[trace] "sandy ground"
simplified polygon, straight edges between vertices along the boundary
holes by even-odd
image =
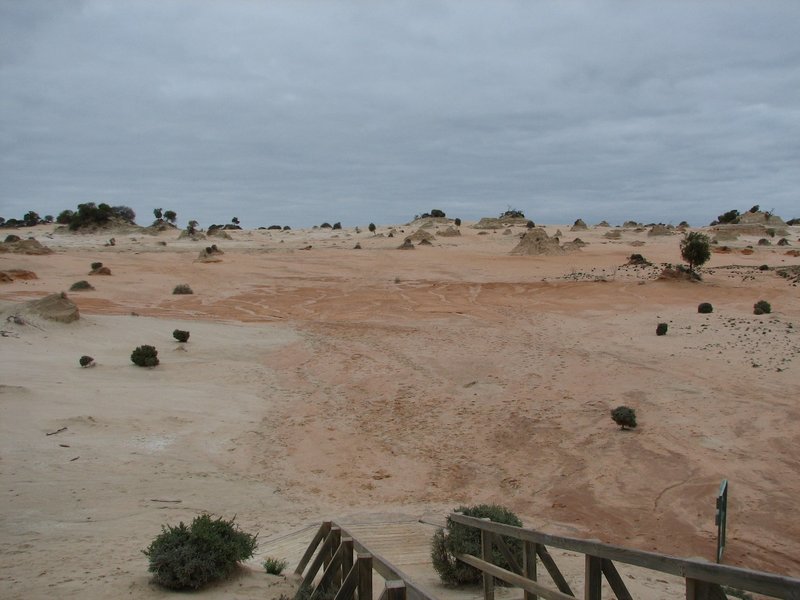
[[[390,238],[352,230],[238,231],[231,240],[179,241],[176,234],[115,234],[116,246],[102,245],[110,235],[63,235],[46,226],[15,233],[34,236],[56,253],[43,256],[0,254],[0,269],[30,269],[39,278],[0,284],[3,335],[0,340],[0,595],[4,598],[158,598],[169,594],[149,584],[143,550],[164,524],[187,520],[204,511],[236,517],[243,529],[268,537],[337,515],[394,511],[442,514],[461,504],[498,501],[517,511],[528,526],[671,554],[712,559],[715,551],[714,498],[723,477],[731,481],[726,563],[800,576],[800,296],[796,285],[759,266],[800,265],[783,247],[756,247],[756,237],[726,243],[734,251],[711,256],[701,283],[655,281],[658,270],[623,266],[633,251],[656,263],[679,263],[679,236],[652,237],[627,229],[619,240],[607,240],[602,227],[563,236],[565,242],[578,235],[589,246],[564,256],[509,256],[524,228],[482,234],[464,224],[460,237],[440,237],[409,252],[396,250],[410,226]],[[4,321],[25,301],[63,290],[85,278],[96,290],[68,293],[81,309],[81,320],[67,325],[31,317],[29,326]],[[254,598],[283,593],[286,583],[262,573],[258,554],[234,581],[201,593],[204,598]],[[157,346],[161,365],[143,370],[129,362],[130,351],[141,343]],[[608,411],[621,403],[636,408],[639,428],[622,433],[611,420]],[[214,242],[224,251],[220,263],[197,262],[198,251]],[[772,303],[773,314],[754,317],[752,304],[762,298]],[[87,276],[94,260],[109,266],[112,276]],[[192,331],[185,347],[172,340],[175,327]],[[78,357],[92,355],[98,366],[81,370]],[[194,295],[172,295],[178,283],[190,284]],[[713,314],[697,314],[697,304],[712,302]],[[670,323],[667,336],[654,335],[658,322]],[[798,248],[800,228],[791,228],[791,245]]]

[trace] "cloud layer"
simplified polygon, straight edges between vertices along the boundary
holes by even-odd
[[[435,207],[466,219],[494,214],[513,206],[541,222],[638,220],[706,223],[725,210],[760,204],[786,217],[799,216],[800,157],[800,4],[794,1],[750,2],[392,2],[92,0],[84,2],[5,2],[0,7],[0,215],[20,217],[27,209],[53,214],[87,200],[132,206],[146,223],[154,206],[176,209],[180,221],[226,222],[236,214],[245,225],[398,222]]]

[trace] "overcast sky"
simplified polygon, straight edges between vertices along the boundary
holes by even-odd
[[[800,0],[698,1],[434,2],[182,0],[0,0],[0,216],[20,218],[27,209],[50,215],[87,201],[133,207],[141,225],[150,223],[155,206],[176,210],[181,225],[194,218],[205,226],[238,216],[246,228],[279,223],[296,227],[338,221],[346,225],[402,222],[435,207],[466,220],[496,215],[512,206],[543,223],[639,220],[706,224],[725,210],[758,204],[786,218],[800,216]]]

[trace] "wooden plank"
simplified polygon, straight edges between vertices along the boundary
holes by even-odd
[[[537,544],[536,547],[537,554],[556,585],[561,592],[574,597],[574,593],[567,582],[557,565],[545,546],[541,544]]]
[[[617,598],[617,600],[634,600],[623,581],[613,562],[607,559],[602,559],[602,572]]]
[[[328,535],[331,539],[331,543],[326,547],[328,548],[325,556],[323,562],[324,569],[327,569],[328,566],[340,544],[341,536],[341,529],[334,525],[333,524]]]
[[[493,533],[481,529],[481,544],[482,560],[488,563],[492,563],[492,541]],[[494,577],[486,571],[483,571],[482,580],[483,578],[483,592],[484,600],[494,600]]]
[[[344,528],[341,528],[343,536],[352,537],[355,550],[360,553],[368,553],[372,555],[373,559],[373,567],[378,574],[385,580],[403,580],[407,587],[406,592],[408,600],[438,600],[433,594],[417,583],[412,581],[410,577],[383,557],[366,546]]]
[[[605,543],[543,533],[537,531],[489,521],[484,521],[457,513],[450,513],[449,518],[458,523],[490,531],[496,534],[560,548],[675,575],[733,587],[786,600],[800,600],[800,579],[725,565],[716,564],[694,559],[686,559],[620,547]]]
[[[495,545],[499,550],[509,565],[512,572],[522,575],[523,573],[522,569],[519,565],[516,558],[511,551],[508,545],[501,536],[495,536],[493,541]]]
[[[456,558],[476,568],[489,573],[495,577],[522,589],[538,595],[547,600],[575,600],[574,596],[558,591],[547,588],[537,583],[473,556],[462,554],[457,554]]]
[[[358,570],[354,564],[345,576],[341,586],[333,600],[353,600],[355,590],[356,590],[358,579]]]
[[[536,544],[531,542],[525,541],[523,544],[523,558],[524,572],[523,574],[526,578],[535,582],[537,579],[537,568],[536,559],[537,555],[536,548]],[[537,600],[539,596],[526,590],[524,591],[524,600]]]
[[[342,550],[341,573],[343,579],[349,573],[353,566],[353,540],[349,537],[343,536],[341,543]]]
[[[309,586],[313,581],[317,573],[328,555],[330,545],[332,544],[332,537],[329,531],[321,547],[319,552],[312,563],[302,581],[301,586]]]
[[[325,590],[330,587],[340,585],[341,563],[342,559],[343,547],[339,545],[332,559],[329,561],[317,586],[317,590]],[[337,574],[338,576],[339,581],[337,581]]]
[[[584,600],[601,600],[602,592],[602,559],[589,555],[585,555],[585,571],[584,594]]]
[[[372,600],[373,596],[372,557],[369,553],[359,553],[356,562],[358,577],[357,590],[358,588],[358,600]]]
[[[331,526],[330,520],[322,523],[320,527],[308,547],[295,570],[295,575],[301,575],[317,548],[319,544],[327,535]]]

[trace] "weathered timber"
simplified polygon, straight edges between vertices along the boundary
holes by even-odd
[[[450,513],[449,518],[458,523],[488,530],[493,533],[545,545],[552,545],[559,548],[675,575],[682,577],[741,589],[786,600],[800,600],[800,579],[725,565],[721,565],[694,559],[686,559],[644,551],[624,548],[604,543],[542,533],[536,531],[493,522],[489,522],[457,513]]]
[[[607,559],[602,559],[602,572],[617,598],[617,600],[634,600],[623,581],[613,562]]]
[[[524,572],[523,574],[526,578],[535,582],[537,579],[537,568],[536,559],[537,555],[536,548],[536,544],[528,541],[523,542],[523,556]],[[537,595],[526,590],[524,593],[524,600],[536,600],[538,599]]]
[[[459,554],[455,557],[461,561],[490,574],[497,578],[522,589],[540,596],[546,600],[574,600],[574,596],[559,591],[553,590],[492,564],[471,555]]]
[[[313,556],[319,544],[327,535],[331,527],[331,521],[325,521],[321,525],[304,554],[295,570],[295,575],[302,575],[305,568]]]
[[[373,591],[372,572],[373,566],[372,555],[365,553],[359,553],[357,559],[356,563],[358,570],[358,582],[357,584],[359,600],[372,600],[373,596]]]
[[[602,590],[602,559],[589,555],[585,555],[585,562],[584,600],[601,600]]]
[[[541,544],[536,544],[536,550],[538,555],[546,569],[558,588],[561,592],[574,597],[574,593],[571,589],[565,578],[556,564],[554,560],[545,546]]]
[[[482,560],[491,563],[492,559],[492,540],[493,534],[485,530],[481,530],[481,544]],[[483,582],[484,600],[494,600],[494,577],[488,571],[483,571],[482,578]]]

